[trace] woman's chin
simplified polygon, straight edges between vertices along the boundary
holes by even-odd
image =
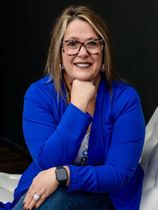
[[[83,81],[90,81],[94,79],[95,77],[91,75],[74,75],[74,79],[77,79]]]
[[[76,79],[83,81],[90,81],[97,80],[98,76],[99,78],[99,73],[98,75],[75,75],[77,76],[73,78]]]
[[[67,74],[65,75],[67,80],[71,83],[72,83],[72,81],[76,79],[82,81],[91,81],[96,79],[97,77],[97,75],[88,74],[90,75],[86,74],[83,74],[79,73],[81,74],[77,74],[69,75]]]

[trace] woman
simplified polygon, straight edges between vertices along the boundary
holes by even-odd
[[[83,210],[96,210],[103,209],[110,210],[114,209],[119,210],[138,210],[140,202],[143,176],[143,172],[139,164],[144,138],[145,125],[140,100],[138,95],[134,88],[119,79],[112,68],[110,38],[107,27],[98,14],[92,10],[85,6],[71,6],[65,9],[57,21],[52,34],[46,67],[48,75],[30,86],[25,96],[23,119],[23,126],[26,142],[33,159],[32,163],[24,173],[15,192],[15,198],[13,204],[13,210],[38,208],[41,209],[66,210],[70,209]]]

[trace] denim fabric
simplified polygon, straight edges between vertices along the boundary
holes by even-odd
[[[114,209],[111,203],[107,194],[83,192],[67,192],[67,189],[63,187],[59,187],[58,190],[49,197],[47,199],[38,209],[41,210],[114,210]],[[26,195],[23,195],[17,204],[13,209],[14,210],[22,210],[23,208],[23,200],[25,196]]]

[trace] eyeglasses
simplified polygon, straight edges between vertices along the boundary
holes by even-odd
[[[67,40],[63,41],[62,46],[65,53],[69,56],[74,56],[78,54],[82,46],[84,46],[86,48],[87,52],[93,55],[96,54],[100,53],[102,50],[104,45],[104,41],[102,39],[98,39],[88,40],[84,42],[80,42],[76,40],[72,39],[73,40]]]

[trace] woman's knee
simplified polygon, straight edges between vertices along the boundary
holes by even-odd
[[[57,189],[54,193],[50,195],[38,209],[41,210],[46,210],[44,209],[51,210],[67,210],[69,209],[69,205],[71,202],[71,200],[69,196],[68,197],[67,189],[63,187],[63,188],[61,187]]]

